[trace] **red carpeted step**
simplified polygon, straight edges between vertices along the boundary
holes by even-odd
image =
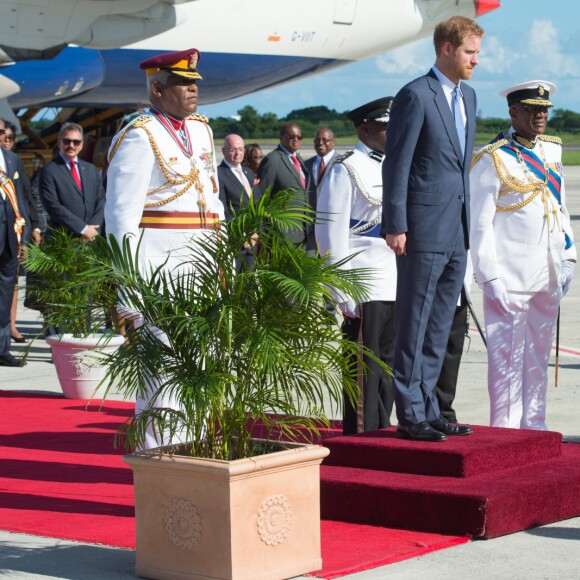
[[[580,515],[580,444],[563,444],[561,457],[466,478],[430,476],[355,468],[323,465],[321,469],[321,518],[363,524],[458,535],[468,534],[478,538],[491,538]]]
[[[324,465],[360,468],[423,475],[463,478],[473,477],[481,474],[560,457],[562,437],[560,433],[474,426],[474,433],[468,436],[458,437],[449,437],[447,441],[435,443],[424,443],[397,438],[395,428],[385,429],[325,440],[324,445],[330,449],[331,453],[324,461]]]

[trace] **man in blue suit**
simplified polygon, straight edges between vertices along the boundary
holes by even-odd
[[[381,233],[397,256],[396,337],[393,370],[399,436],[410,439],[424,441],[443,441],[450,435],[467,435],[473,430],[468,426],[449,423],[441,414],[434,391],[441,369],[455,309],[465,275],[469,234],[469,172],[475,133],[476,99],[474,90],[462,82],[470,78],[476,65],[484,32],[472,19],[456,16],[438,24],[434,32],[436,63],[428,74],[413,81],[399,91],[393,104],[383,172],[383,217]]]
[[[9,352],[11,337],[11,330],[10,314],[17,274],[17,265],[19,257],[20,244],[26,242],[29,236],[30,227],[25,227],[28,220],[28,209],[24,193],[23,181],[26,176],[19,174],[22,169],[22,165],[17,155],[2,149],[5,129],[4,121],[0,119],[0,366],[6,366],[10,367],[23,366],[25,362],[15,357]]]

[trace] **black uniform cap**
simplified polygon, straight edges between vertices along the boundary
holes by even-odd
[[[370,121],[374,121],[388,123],[390,119],[390,112],[394,97],[388,96],[370,102],[354,109],[347,114],[347,117],[357,126]]]

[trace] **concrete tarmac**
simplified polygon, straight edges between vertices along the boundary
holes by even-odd
[[[412,559],[343,577],[352,580],[379,580],[391,578],[399,580],[452,579],[572,580],[580,577],[580,517],[489,540],[472,542]],[[56,579],[79,580],[127,580],[134,577],[135,551],[0,531],[0,578],[49,580]],[[568,441],[580,442],[580,271],[561,307],[560,342],[558,362],[558,387],[554,387],[555,359],[552,355],[547,410],[547,424],[550,429],[561,432]],[[461,364],[457,398],[455,405],[459,419],[465,423],[489,425],[489,407],[486,376],[487,365],[485,348],[472,321]],[[20,368],[1,368],[0,389],[30,392],[61,392],[54,368],[50,361],[50,349],[40,337],[30,347],[27,366]],[[566,171],[567,200],[577,240],[580,236],[580,167],[568,167]],[[28,336],[40,334],[38,312],[19,307],[18,328]],[[483,324],[482,292],[473,284],[472,297],[476,311]],[[23,352],[24,345],[14,345],[12,352],[16,355]],[[110,398],[120,398],[114,392]]]

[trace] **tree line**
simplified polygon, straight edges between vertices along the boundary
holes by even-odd
[[[311,107],[293,110],[287,116],[279,118],[273,113],[259,114],[253,106],[246,106],[239,110],[236,117],[214,117],[209,120],[216,140],[222,138],[231,133],[239,134],[246,140],[269,138],[277,138],[281,124],[289,122],[297,123],[305,136],[314,135],[317,130],[323,126],[331,129],[336,137],[352,137],[354,133],[352,122],[347,118],[347,111],[341,113],[324,106]],[[549,125],[552,132],[580,133],[580,114],[564,109],[555,109],[550,114],[550,121]],[[510,126],[511,121],[507,118],[477,118],[477,132],[494,133],[507,130]]]
[[[347,118],[347,112],[338,112],[325,106],[317,106],[293,110],[287,116],[279,118],[276,114],[272,113],[259,114],[253,106],[246,106],[239,110],[235,117],[210,117],[210,123],[216,140],[222,139],[227,135],[231,133],[239,134],[247,141],[263,139],[278,138],[280,126],[287,122],[294,122],[298,124],[306,137],[313,136],[320,127],[326,127],[332,130],[336,138],[344,137],[352,138],[355,134],[352,122]],[[580,133],[580,114],[566,109],[555,109],[550,114],[549,128],[551,133]],[[483,133],[496,133],[507,130],[511,121],[507,118],[477,118],[477,131]],[[55,121],[42,119],[30,123],[32,130],[40,133]]]

